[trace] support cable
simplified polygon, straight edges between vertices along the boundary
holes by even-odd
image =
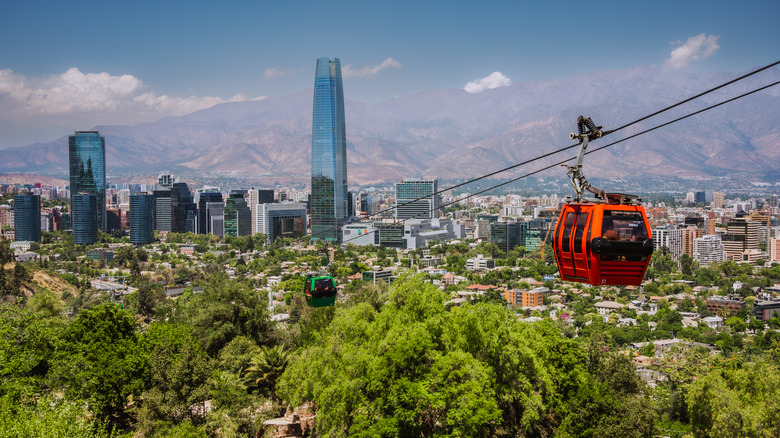
[[[374,214],[380,214],[389,211],[394,210],[398,207],[406,205],[438,195],[516,168],[570,149],[579,146],[579,143],[561,148],[536,157],[492,172],[464,182],[440,190],[432,194],[417,198],[398,205],[381,210]],[[780,64],[780,60],[772,63],[695,95],[643,117],[623,125],[617,128],[603,132],[602,137],[611,134],[672,109],[749,77]],[[729,102],[777,84],[775,83],[744,94],[735,98],[722,102],[721,104]],[[311,237],[338,229],[340,227],[333,227],[311,235]],[[691,114],[676,120],[681,120],[695,114],[702,112],[720,105],[719,104]],[[674,122],[670,122],[651,129],[653,130]],[[604,146],[586,153],[589,153],[605,148]],[[623,140],[623,141],[641,134],[636,134]],[[570,160],[569,158],[560,164],[562,164]],[[366,218],[362,218],[357,222],[361,222]],[[494,187],[494,188],[502,186],[504,184]]]
[[[585,155],[590,154],[626,141],[661,128],[710,110],[739,99],[755,93],[780,84],[780,80],[753,90],[688,114],[621,139],[586,152]],[[463,197],[441,205],[438,208],[443,208],[484,193],[517,181],[564,164],[577,157],[571,157],[566,159],[520,176]],[[530,162],[543,158],[553,153],[549,153],[528,161]],[[347,243],[353,240],[366,235],[361,235],[347,240],[341,243]],[[555,153],[571,148],[571,146],[554,152]],[[435,208],[426,212],[429,213],[435,211]],[[430,195],[419,199],[424,199],[431,196]],[[446,189],[437,193],[439,193],[451,189]],[[393,208],[389,208],[381,211],[386,211]],[[404,222],[409,219],[405,219],[399,222]]]

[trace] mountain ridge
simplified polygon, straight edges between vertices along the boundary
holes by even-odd
[[[685,74],[648,66],[622,70],[594,72],[568,78],[538,82],[521,82],[471,95],[460,89],[431,90],[377,103],[346,102],[349,184],[369,184],[398,181],[408,177],[473,178],[573,144],[567,134],[575,129],[577,115],[583,114],[609,130],[739,76],[720,72]],[[223,103],[193,113],[130,126],[112,125],[95,127],[105,136],[108,173],[128,173],[161,168],[182,168],[197,172],[238,172],[246,176],[306,176],[311,170],[311,89],[258,101]],[[587,156],[586,174],[607,177],[682,175],[715,176],[737,172],[774,172],[780,164],[780,92],[770,89]],[[0,172],[67,173],[67,135],[54,141],[0,151]],[[666,113],[627,128],[619,134],[592,142],[591,150],[779,79],[780,71],[773,68]],[[508,172],[501,177],[512,178],[576,155],[574,149]]]

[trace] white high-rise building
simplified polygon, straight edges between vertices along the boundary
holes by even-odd
[[[718,263],[726,260],[726,253],[721,239],[715,235],[707,235],[694,239],[693,259],[702,266],[708,266],[713,263]]]
[[[679,260],[684,251],[684,230],[680,229],[675,226],[660,226],[652,230],[654,249],[657,251],[664,247],[668,248],[670,256],[674,260]]]

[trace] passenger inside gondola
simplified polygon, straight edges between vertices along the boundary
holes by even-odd
[[[647,234],[644,228],[644,224],[640,223],[635,227],[633,229],[631,239],[633,241],[637,241],[642,242],[646,240],[647,238]]]
[[[612,241],[616,241],[620,240],[620,236],[614,229],[614,224],[612,220],[605,218],[603,225],[603,238]]]

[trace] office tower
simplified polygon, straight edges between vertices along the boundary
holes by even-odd
[[[97,228],[107,231],[106,212],[105,142],[105,140],[97,131],[76,131],[69,139],[69,164],[70,176],[71,208],[72,212],[74,199],[84,193],[91,193],[96,195]]]
[[[713,199],[712,203],[713,207],[718,208],[723,208],[725,204],[725,194],[722,192],[714,192],[713,195]]]
[[[780,262],[780,237],[775,238],[770,238],[768,242],[768,247],[770,255],[770,262]]]
[[[687,226],[693,226],[697,228],[701,228],[704,226],[705,220],[703,217],[695,216],[686,216],[684,219],[684,225]]]
[[[154,196],[151,194],[135,194],[130,196],[129,202],[130,206],[130,242],[136,245],[144,245],[154,242]]]
[[[207,225],[208,233],[210,233],[220,237],[224,235],[224,213],[225,203],[221,200],[218,202],[210,202],[206,204],[206,215],[208,223]]]
[[[395,184],[395,199],[394,210],[396,219],[429,219],[439,217],[438,211],[440,203],[438,195],[434,195],[438,190],[438,183],[436,179],[432,180],[424,180],[420,179],[403,181]]]
[[[481,239],[488,240],[490,236],[490,224],[498,221],[498,216],[494,215],[479,215],[477,218],[477,224],[476,229],[474,234],[477,239]]]
[[[689,226],[682,230],[682,235],[683,253],[689,256],[693,257],[694,243],[695,239],[703,236],[703,230],[698,229],[694,226]]]
[[[396,248],[406,249],[407,242],[404,238],[404,233],[405,225],[400,223],[385,223],[377,222],[373,225],[379,234],[379,245],[389,248],[393,247]]]
[[[702,266],[708,266],[713,263],[718,263],[726,260],[726,254],[723,243],[719,237],[715,235],[706,235],[694,240],[693,259]]]
[[[98,237],[98,224],[99,206],[98,195],[91,193],[79,193],[71,196],[72,213],[73,243],[84,245],[95,243]]]
[[[121,210],[117,208],[113,209],[109,207],[106,211],[106,232],[112,232],[116,230],[121,230],[122,227],[121,222],[121,216],[122,218]]]
[[[196,231],[197,213],[197,207],[194,201],[193,196],[185,182],[179,182],[173,175],[163,174],[158,177],[158,181],[153,192],[155,200],[155,229],[162,231],[168,231],[182,233]]]
[[[173,230],[172,204],[171,197],[171,190],[168,188],[158,188],[153,191],[153,194],[155,202],[155,229],[164,232],[169,232]]]
[[[359,198],[360,205],[359,208],[359,214],[364,215],[372,215],[376,214],[379,210],[380,202],[381,200],[379,196],[365,193],[360,193]]]
[[[506,255],[515,247],[519,245],[523,245],[523,240],[527,225],[526,223],[518,222],[495,222],[490,224],[490,243],[496,244]]]
[[[311,221],[312,238],[336,242],[340,240],[340,230],[347,218],[347,165],[344,102],[340,59],[321,58],[317,60],[314,90],[312,144]]]
[[[189,232],[196,233],[196,228],[197,206],[194,202],[193,196],[185,182],[174,182],[171,187],[171,206],[172,232],[184,233]]]
[[[743,253],[750,250],[758,249],[758,223],[746,219],[736,218],[728,221],[727,226],[727,231],[723,238],[723,244],[729,260],[737,261],[741,261]]]
[[[224,235],[236,237],[243,236],[251,234],[251,212],[244,199],[243,193],[235,193],[235,190],[225,202],[224,211]]]
[[[172,175],[168,174],[162,174],[158,176],[157,188],[170,188],[174,185],[175,179]]]
[[[222,195],[219,191],[206,191],[198,194],[198,200],[197,233],[202,234],[206,234],[211,233],[217,235],[223,235],[214,232],[211,227],[211,217],[210,213],[215,213],[214,209],[217,205],[221,206],[218,215],[222,217],[224,205]]]
[[[705,203],[706,201],[706,193],[703,191],[699,191],[694,193],[694,202],[697,203]]]
[[[15,241],[21,241],[40,242],[41,238],[41,203],[39,195],[25,194],[27,195],[15,195],[14,198],[15,234]]]
[[[276,238],[296,237],[305,234],[306,230],[306,203],[286,203],[282,204],[272,203],[258,204],[255,227],[258,233],[266,234],[268,243],[274,242]]]
[[[260,231],[256,228],[257,220],[258,204],[274,203],[274,189],[256,189],[253,187],[248,190],[248,203],[252,216],[252,235]]]
[[[7,204],[3,204],[5,205],[0,205],[0,227],[8,226],[9,227],[14,228],[14,211],[12,206]]]

